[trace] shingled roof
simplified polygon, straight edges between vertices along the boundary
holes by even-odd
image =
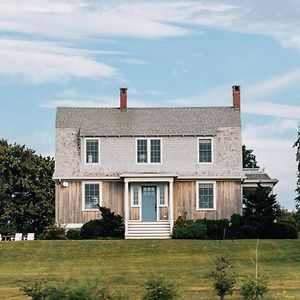
[[[73,108],[61,107],[57,109],[56,124],[56,128],[77,128],[82,136],[179,136],[190,136],[215,135],[219,127],[241,127],[240,115],[240,111],[232,107],[201,107],[179,108],[128,108],[124,110],[117,108]]]

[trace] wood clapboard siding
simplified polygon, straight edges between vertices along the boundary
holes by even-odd
[[[100,218],[100,212],[96,210],[97,211],[83,211],[82,202],[82,181],[68,181],[68,187],[63,187],[57,183],[56,184],[57,205],[56,208],[56,221],[63,224],[74,223],[84,223],[92,219]],[[114,182],[102,181],[102,206],[108,207],[113,211],[119,214],[123,215],[123,183],[119,182]]]
[[[179,215],[184,216],[186,215],[187,219],[200,219],[198,218],[216,219],[225,218],[230,219],[231,215],[235,213],[240,213],[242,204],[241,199],[241,186],[240,182],[230,181],[216,181],[216,210],[206,210],[201,211],[196,209],[196,181],[175,181],[174,184],[174,219],[176,220]]]
[[[168,207],[159,207],[159,220],[166,220],[170,219],[168,217]]]

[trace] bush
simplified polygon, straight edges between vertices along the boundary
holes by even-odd
[[[165,281],[162,277],[157,279],[152,279],[147,282],[147,286],[146,288],[147,290],[142,299],[145,300],[168,300],[177,299],[177,292],[174,285]]]
[[[206,234],[208,239],[215,239],[220,240],[224,238],[224,235],[229,228],[229,220],[225,219],[214,220],[206,219],[200,219],[195,221],[198,222],[206,226],[207,231]],[[225,233],[224,231],[225,229]]]
[[[126,296],[115,293],[111,293],[107,287],[103,285],[97,280],[84,282],[80,282],[72,280],[61,282],[52,282],[48,283],[40,281],[34,283],[30,283],[25,287],[21,288],[25,295],[32,297],[31,299],[36,300],[58,300],[56,299],[71,300],[81,299],[90,300],[102,300],[127,299]]]
[[[111,238],[124,238],[124,234],[125,230],[124,222],[121,216],[110,211],[110,209],[103,207],[99,207],[102,217],[101,219],[92,220],[86,223],[81,227],[80,234],[81,238],[86,239],[93,239],[110,237]]]
[[[47,240],[62,240],[66,239],[66,236],[65,227],[64,227],[59,224],[54,224],[45,228],[45,229],[41,235],[40,234],[39,238]]]
[[[80,238],[80,230],[76,229],[69,229],[66,234],[67,239],[72,240],[79,240]]]
[[[188,220],[190,221],[178,221],[176,222],[173,230],[172,237],[174,239],[205,239],[206,237],[206,226],[200,223],[201,222],[196,222],[192,220]]]
[[[298,233],[296,227],[289,223],[274,223],[273,226],[273,235],[272,237],[276,239],[297,239],[298,237]]]
[[[241,290],[240,292],[244,299],[247,300],[255,300],[259,298],[263,298],[265,294],[269,293],[268,292],[268,289],[266,283],[262,280],[258,278],[259,279],[251,279],[245,283],[241,286]]]

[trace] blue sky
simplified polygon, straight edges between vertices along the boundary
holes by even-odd
[[[128,106],[207,106],[232,105],[231,86],[236,84],[241,85],[243,140],[247,147],[254,150],[260,166],[265,167],[271,176],[280,180],[275,190],[279,201],[286,208],[294,208],[296,177],[295,151],[292,146],[296,138],[300,115],[300,2],[296,0],[279,1],[273,0],[216,1],[212,0],[194,1],[153,1],[23,0],[0,0],[0,136],[12,143],[22,143],[44,155],[54,155],[54,126],[56,106],[119,106],[119,87],[128,87]]]

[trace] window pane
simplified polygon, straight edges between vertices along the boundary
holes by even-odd
[[[150,140],[151,142],[151,163],[160,163],[161,161],[161,153],[160,140],[158,139],[154,139],[156,140]]]
[[[165,201],[165,188],[164,186],[160,186],[160,205],[164,205],[166,204]]]
[[[147,140],[145,139],[137,140],[137,162],[140,163],[147,163]]]
[[[87,139],[86,142],[86,163],[98,163],[99,161],[99,143],[98,139]]]
[[[213,190],[213,184],[199,184],[199,208],[202,209],[212,209],[214,208],[213,197],[214,199]]]
[[[212,154],[211,139],[200,139],[199,142],[199,162],[212,162]]]
[[[94,209],[98,208],[100,194],[99,189],[99,184],[85,184],[85,209]]]
[[[133,190],[133,205],[139,205],[139,196],[138,187],[134,187]]]

